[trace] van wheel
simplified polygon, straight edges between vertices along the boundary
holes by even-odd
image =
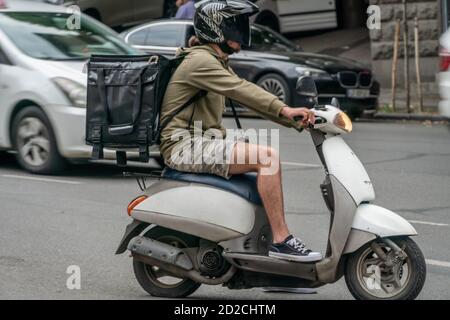
[[[257,81],[257,85],[276,96],[283,102],[290,106],[291,98],[291,91],[287,82],[283,77],[279,75],[274,73],[270,73],[262,77]]]
[[[346,263],[345,278],[348,288],[353,296],[359,300],[412,300],[416,298],[422,290],[426,277],[426,265],[424,257],[421,251],[415,242],[408,237],[391,238],[391,240],[405,252],[406,256],[403,260],[397,257],[393,249],[383,242],[383,239],[375,240],[387,256],[386,260],[381,260],[374,251],[369,243],[364,246],[350,256]]]
[[[172,275],[160,268],[141,262],[134,258],[133,261],[133,267],[136,279],[143,289],[152,296],[170,298],[181,298],[189,296],[197,290],[202,285],[190,279],[179,278],[174,275]],[[182,248],[198,246],[198,240],[194,237],[175,231],[160,227],[155,227],[148,232],[145,236],[161,242],[169,244],[178,248]]]
[[[16,157],[19,164],[26,170],[32,173],[39,174],[56,174],[62,171],[66,164],[65,160],[59,153],[56,142],[55,136],[49,121],[44,112],[39,108],[35,106],[28,106],[21,110],[15,117],[13,121],[11,130],[14,147],[17,152]]]

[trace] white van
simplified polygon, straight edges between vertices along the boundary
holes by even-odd
[[[338,24],[335,0],[253,0],[260,8],[261,12],[253,18],[253,22],[264,25],[282,33],[327,29],[337,28]]]
[[[47,2],[58,3],[68,6],[75,5],[80,7],[81,11],[111,27],[134,25],[156,19],[171,16],[176,12],[175,0],[134,0],[130,1],[122,0],[46,0]]]

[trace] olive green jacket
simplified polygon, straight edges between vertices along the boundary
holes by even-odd
[[[285,126],[300,129],[296,122],[280,115],[280,111],[286,105],[276,97],[254,84],[238,77],[228,66],[226,59],[221,57],[209,44],[186,49],[179,49],[178,55],[185,55],[184,60],[173,74],[166,91],[161,109],[160,123],[163,123],[187,101],[201,90],[209,91],[207,95],[203,97],[176,115],[162,131],[160,149],[164,158],[169,159],[173,148],[179,141],[172,141],[172,135],[176,129],[189,129],[192,133],[194,121],[202,121],[202,130],[216,129],[221,130],[225,139],[225,129],[222,125],[222,117],[225,106],[225,96],[249,108],[265,118]]]

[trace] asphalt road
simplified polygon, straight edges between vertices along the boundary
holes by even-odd
[[[134,278],[130,259],[126,254],[115,257],[114,252],[129,220],[125,209],[129,201],[140,192],[133,178],[122,178],[121,170],[113,166],[95,164],[71,166],[63,176],[53,177],[32,176],[19,169],[13,157],[8,154],[1,154],[0,162],[0,299],[152,299],[139,286]],[[346,140],[360,157],[373,181],[377,195],[376,204],[389,208],[411,221],[420,234],[416,239],[428,260],[428,278],[420,299],[450,299],[450,134],[445,127],[416,124],[357,123],[351,135],[346,136]],[[313,248],[325,251],[329,217],[318,187],[323,178],[322,168],[316,167],[319,161],[307,133],[301,134],[282,128],[281,133],[281,153],[283,162],[289,162],[283,168],[285,197],[288,221],[292,231],[303,238]],[[266,293],[259,289],[233,291],[220,287],[203,286],[191,297],[199,299],[352,299],[341,279],[337,284],[319,288],[316,295],[276,294]],[[70,290],[66,288],[67,268],[72,265],[79,265],[81,272],[81,290]],[[261,120],[243,120],[245,127],[270,128],[275,126]]]

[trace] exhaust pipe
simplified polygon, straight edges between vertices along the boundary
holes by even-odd
[[[230,280],[236,272],[236,268],[232,265],[228,271],[223,276],[215,278],[210,278],[202,276],[199,272],[194,269],[191,259],[188,256],[183,250],[161,242],[141,236],[139,236],[132,239],[127,247],[131,251],[133,258],[146,264],[158,267],[172,274],[182,278],[187,278],[199,283],[210,285],[217,285],[222,284]]]
[[[149,238],[142,236],[138,236],[132,239],[131,239],[128,245],[128,249],[130,250],[133,255],[138,255],[147,257],[151,258],[170,264],[174,265],[184,270],[193,270],[193,265],[191,259],[180,249],[165,243]]]

